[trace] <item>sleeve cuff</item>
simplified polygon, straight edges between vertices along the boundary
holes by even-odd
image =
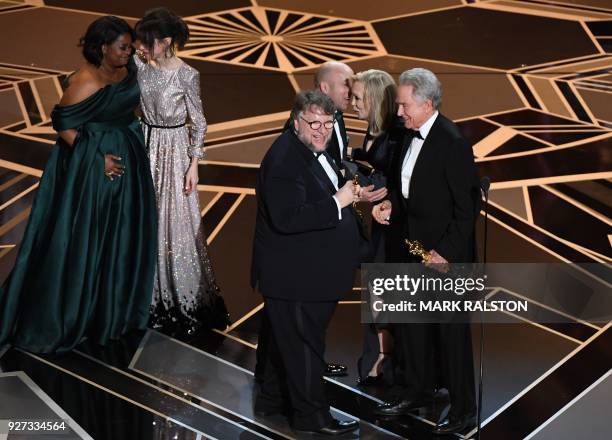
[[[191,158],[203,159],[205,157],[205,153],[203,148],[201,147],[190,146],[188,149],[188,156]]]
[[[336,204],[338,212],[338,219],[341,220],[342,220],[341,207],[339,202],[335,195],[333,198]]]

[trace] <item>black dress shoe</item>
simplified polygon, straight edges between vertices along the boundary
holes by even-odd
[[[347,367],[344,365],[340,364],[328,363],[324,371],[323,375],[326,376],[345,376],[348,374],[347,371]]]
[[[387,403],[378,405],[373,411],[375,415],[386,416],[394,416],[405,415],[417,409],[428,406],[432,403],[431,400],[420,399],[422,400],[402,400],[392,403]]]
[[[320,435],[329,436],[333,436],[345,434],[353,431],[357,429],[359,425],[357,421],[340,421],[334,418],[331,423],[326,426],[316,430],[302,430],[294,429],[295,432],[303,434]]]
[[[447,417],[442,421],[438,423],[432,433],[435,435],[449,435],[463,432],[469,428],[475,427],[475,416],[472,415],[456,418]]]

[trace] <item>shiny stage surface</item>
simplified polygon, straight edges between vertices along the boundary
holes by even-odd
[[[296,91],[310,87],[317,64],[327,60],[343,60],[356,71],[380,67],[396,76],[407,68],[422,66],[437,72],[444,86],[443,113],[454,119],[473,146],[480,174],[491,177],[488,260],[499,262],[610,262],[612,229],[612,5],[609,0],[502,0],[480,1],[441,0],[370,2],[341,1],[212,0],[204,2],[177,0],[168,3],[189,23],[194,41],[180,55],[200,72],[205,113],[211,125],[207,137],[207,159],[200,164],[200,194],[202,213],[215,269],[234,324],[224,332],[210,332],[190,346],[155,332],[134,334],[105,348],[84,344],[65,357],[36,356],[13,349],[0,355],[0,418],[66,419],[68,438],[123,439],[176,438],[295,438],[284,420],[254,418],[252,407],[254,357],[262,303],[248,286],[255,205],[253,184],[260,159],[282,128]],[[102,14],[116,14],[134,22],[146,10],[164,1],[0,1],[0,33],[5,39],[0,60],[0,277],[3,281],[12,268],[41,174],[55,136],[48,119],[52,108],[59,101],[62,79],[82,62],[76,43],[90,21]],[[513,323],[486,325],[482,439],[540,439],[609,438],[612,350],[612,331],[609,324],[586,325],[577,321],[561,326],[534,323],[518,316]],[[328,360],[349,365],[349,376],[325,380],[327,392],[337,417],[360,419],[360,438],[430,438],[431,426],[444,411],[444,395],[431,412],[380,421],[371,413],[380,393],[356,387],[356,361],[361,352],[363,330],[360,324],[359,293],[356,288],[339,306],[328,331]],[[351,146],[360,146],[366,128],[353,114],[345,115]],[[479,347],[478,327],[473,328],[474,347]],[[228,46],[220,35],[236,43]]]

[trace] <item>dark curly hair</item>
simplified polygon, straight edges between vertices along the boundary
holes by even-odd
[[[136,38],[147,48],[153,48],[155,39],[161,40],[165,38],[171,38],[171,42],[170,47],[172,48],[176,45],[179,49],[183,48],[189,39],[189,30],[187,25],[180,17],[170,10],[163,7],[159,7],[146,12],[145,16],[136,24],[135,29]]]
[[[99,18],[90,24],[85,34],[80,40],[79,45],[82,49],[83,57],[90,63],[99,67],[103,58],[102,46],[111,44],[117,40],[121,35],[128,34],[134,40],[134,31],[126,21],[120,18],[113,16],[104,16]]]
[[[300,114],[308,109],[312,106],[320,107],[326,114],[332,115],[337,110],[331,98],[318,89],[303,91],[297,94],[294,103],[291,113],[292,119],[298,119]]]

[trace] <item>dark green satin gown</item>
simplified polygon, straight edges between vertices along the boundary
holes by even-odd
[[[52,115],[55,130],[78,129],[78,135],[72,148],[60,139],[54,147],[44,171],[14,269],[0,291],[0,346],[6,343],[37,353],[60,353],[70,350],[86,336],[95,343],[104,344],[110,339],[117,339],[128,330],[145,328],[149,317],[156,252],[156,211],[153,185],[141,128],[134,115],[140,96],[134,64],[129,64],[127,77],[119,83],[107,86],[78,104],[54,108]],[[111,181],[104,175],[104,156],[108,153],[121,156],[126,174]]]

